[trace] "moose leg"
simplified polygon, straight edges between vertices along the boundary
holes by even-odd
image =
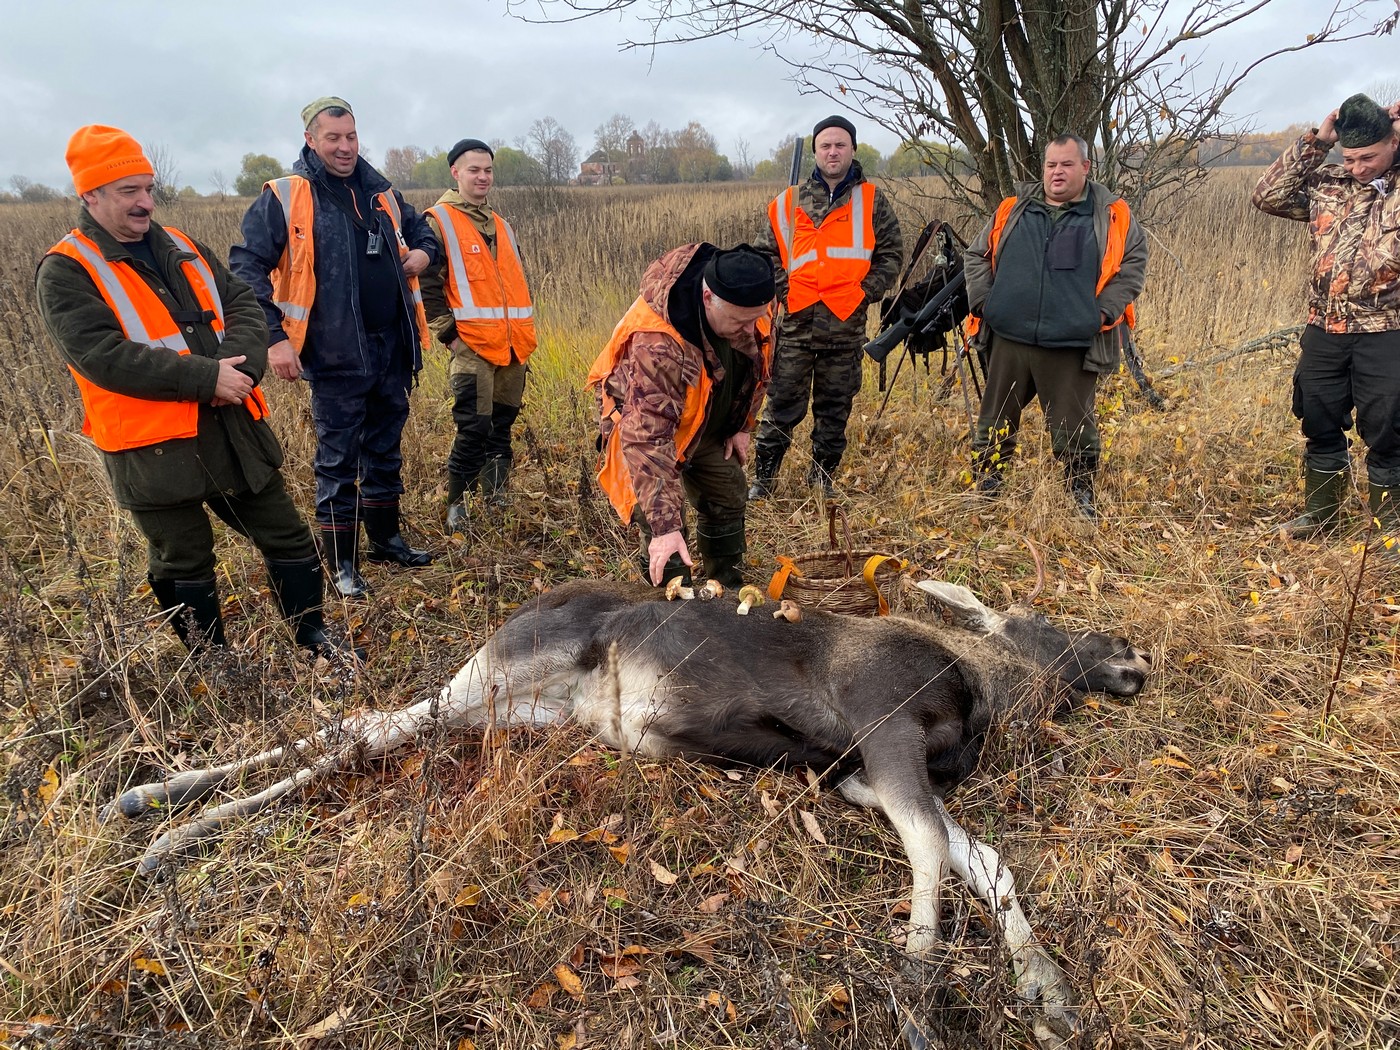
[[[1044,1050],[1061,1050],[1080,1030],[1080,1022],[1067,977],[1040,945],[1017,898],[1014,877],[993,847],[970,836],[948,813],[940,801],[938,808],[946,830],[951,868],[987,906],[1010,954],[1018,997],[1041,1008],[1030,1018],[1031,1029]]]

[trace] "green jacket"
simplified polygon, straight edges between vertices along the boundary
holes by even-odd
[[[103,455],[117,503],[128,509],[147,510],[201,501],[214,495],[261,491],[283,463],[281,448],[267,421],[256,421],[244,406],[212,407],[220,357],[247,356],[238,369],[258,381],[266,368],[268,331],[261,309],[250,287],[229,272],[217,255],[200,243],[199,248],[212,270],[225,313],[225,338],[221,344],[211,326],[195,324],[185,335],[191,351],[187,356],[127,340],[118,320],[81,264],[65,256],[45,255],[36,273],[36,297],[45,324],[64,361],[93,384],[128,396],[155,401],[200,401],[198,435]],[[155,273],[98,225],[84,209],[77,229],[95,242],[108,261],[129,263],[155,291],[170,298],[176,310],[197,310],[201,308],[178,263],[189,256],[154,222],[147,237],[162,271]]]
[[[875,241],[870,268],[861,283],[867,303],[842,322],[820,301],[798,312],[784,315],[778,346],[843,350],[859,348],[866,342],[867,307],[887,294],[898,279],[903,263],[902,235],[898,219],[888,196],[877,188],[872,219]],[[831,210],[848,203],[854,186],[866,181],[859,162],[853,162],[851,170],[833,195],[817,171],[797,187],[798,206],[819,226]],[[779,301],[785,304],[787,293],[787,274],[781,263],[775,234],[765,210],[762,228],[753,245],[769,255],[773,263]]]

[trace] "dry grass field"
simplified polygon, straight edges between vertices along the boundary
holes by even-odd
[[[371,600],[332,611],[371,651],[368,666],[351,681],[300,659],[276,616],[259,557],[234,534],[219,536],[231,650],[193,662],[154,617],[141,538],[112,502],[98,455],[80,435],[76,389],[41,332],[30,289],[36,259],[74,220],[65,207],[0,209],[0,769],[0,1044],[8,1047],[877,1048],[901,1046],[892,1000],[913,1011],[940,1048],[1032,1047],[986,916],[956,887],[946,894],[943,958],[916,968],[898,950],[910,874],[888,825],[789,772],[623,762],[573,730],[445,733],[236,825],[207,853],[149,880],[132,866],[162,823],[99,822],[102,804],[129,785],[301,736],[353,709],[398,707],[432,693],[517,603],[570,576],[632,577],[631,544],[590,482],[592,421],[580,379],[655,253],[688,239],[748,240],[772,186],[501,194],[528,256],[542,321],[509,507],[474,517],[469,536],[447,540],[438,526],[450,429],[445,360],[432,359],[421,378],[406,439],[409,531],[439,554],[432,569],[405,574],[370,565]],[[1363,558],[1367,535],[1359,492],[1346,529],[1319,543],[1281,541],[1272,529],[1301,503],[1298,429],[1289,412],[1292,349],[1206,360],[1301,318],[1306,231],[1248,208],[1249,172],[1218,176],[1151,235],[1154,253],[1139,339],[1169,407],[1152,410],[1125,375],[1102,384],[1099,409],[1110,446],[1097,529],[1072,518],[1038,413],[1031,413],[1003,500],[980,504],[966,493],[967,416],[959,390],[939,397],[940,375],[904,368],[884,418],[870,371],[837,490],[857,546],[900,555],[914,572],[964,583],[994,605],[1028,592],[1035,574],[1023,535],[1043,549],[1049,581],[1036,606],[1064,626],[1120,629],[1152,652],[1157,674],[1135,704],[1098,700],[1063,720],[1005,725],[952,807],[964,825],[1004,850],[1035,926],[1084,1003],[1086,1048],[1400,1047],[1400,571]],[[800,436],[776,497],[751,511],[751,575],[765,580],[777,558],[825,546],[823,510],[801,483],[805,444]],[[311,441],[306,391],[268,381],[294,494],[309,513]],[[240,203],[172,206],[161,217],[223,250],[236,235]],[[901,210],[912,232],[940,203],[901,186]]]

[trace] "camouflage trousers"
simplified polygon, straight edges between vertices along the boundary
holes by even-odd
[[[755,434],[755,454],[775,462],[781,460],[791,443],[794,429],[805,417],[810,399],[813,422],[812,439],[814,460],[830,471],[839,462],[847,446],[846,429],[854,398],[862,383],[862,348],[813,348],[801,346],[780,345],[775,357],[772,377],[762,411],[762,420]]]
[[[502,460],[509,466],[512,459],[511,430],[522,406],[527,366],[517,361],[503,367],[495,365],[469,352],[454,359],[450,379],[453,397],[452,415],[457,430],[448,460],[448,473],[469,487],[474,486],[488,458]]]

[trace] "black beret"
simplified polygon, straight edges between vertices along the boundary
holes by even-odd
[[[813,148],[815,148],[815,139],[822,131],[832,127],[838,127],[848,132],[853,148],[857,143],[856,130],[854,124],[844,117],[837,115],[832,115],[818,122],[815,126],[813,132]]]
[[[1394,130],[1391,120],[1386,110],[1365,94],[1355,94],[1342,103],[1335,121],[1339,145],[1343,148],[1362,148],[1379,142],[1393,134]]]
[[[705,283],[718,298],[738,307],[756,307],[766,305],[774,299],[776,290],[772,264],[769,258],[746,243],[727,250],[717,250],[705,266],[703,275]]]
[[[448,152],[449,167],[453,165],[462,153],[469,151],[486,151],[494,160],[494,151],[486,142],[473,138],[459,140]]]

